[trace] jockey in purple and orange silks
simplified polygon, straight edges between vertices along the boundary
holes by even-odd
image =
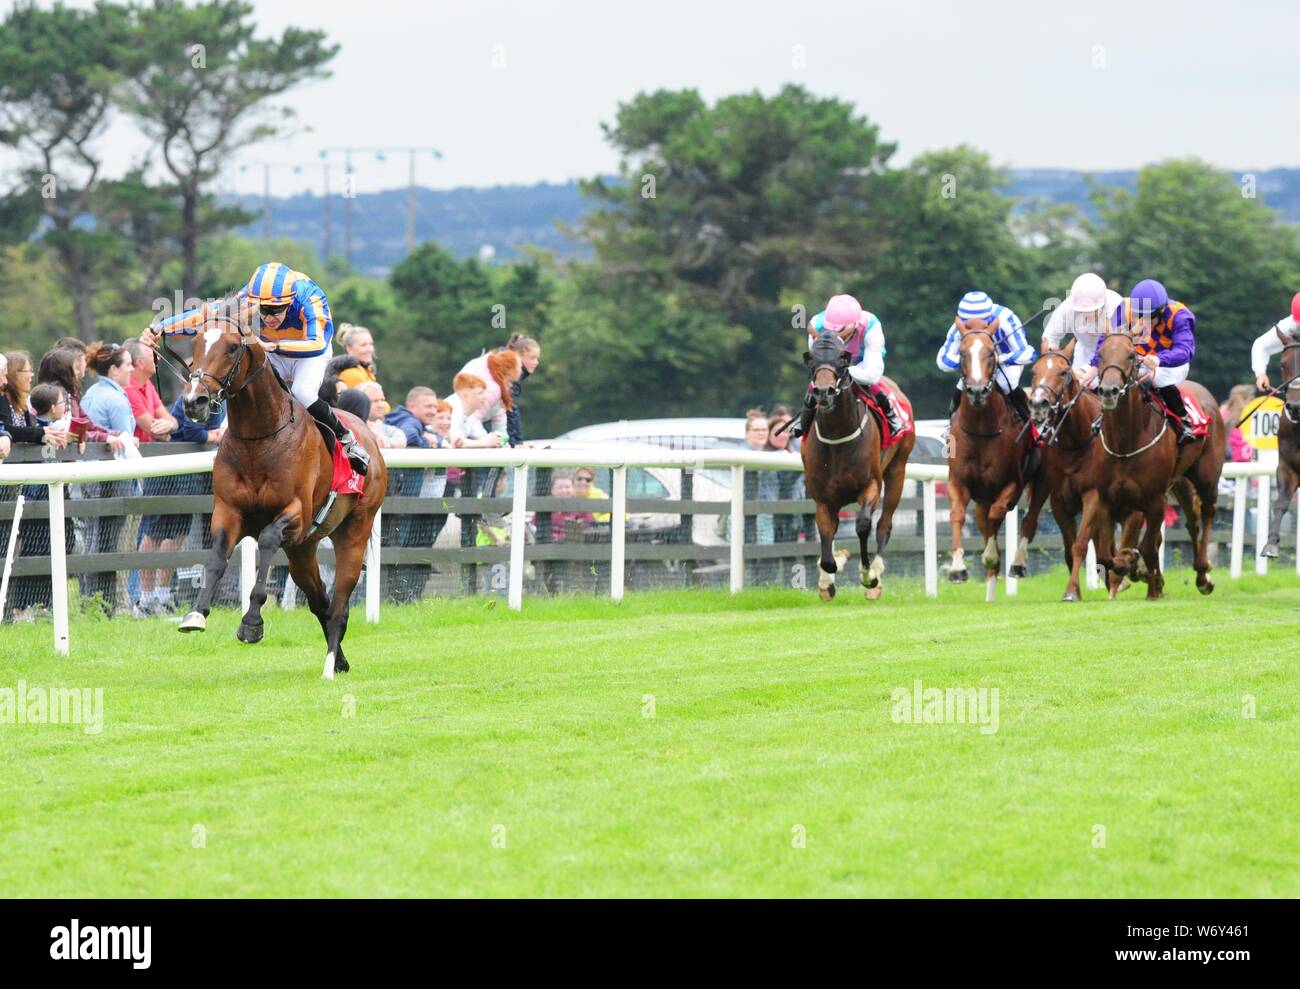
[[[880,384],[884,369],[885,339],[880,321],[875,315],[864,309],[855,297],[843,293],[830,299],[825,309],[813,317],[808,326],[809,345],[825,329],[833,330],[840,336],[850,357],[849,376],[872,396],[888,419],[891,430],[896,433],[903,429],[903,425],[887,388]],[[791,430],[791,436],[798,437],[807,432],[816,410],[810,384],[798,422]]]
[[[1191,360],[1195,353],[1195,315],[1184,303],[1170,299],[1163,284],[1153,279],[1146,279],[1137,283],[1115,312],[1112,321],[1113,327],[1138,338],[1136,349],[1141,361],[1139,379],[1143,385],[1157,391],[1169,412],[1169,420],[1176,430],[1180,447],[1195,440],[1188,413],[1178,386],[1188,378]],[[1093,367],[1099,365],[1099,346],[1092,359]]]

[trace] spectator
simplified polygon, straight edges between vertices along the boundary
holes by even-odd
[[[138,442],[135,434],[135,420],[126,391],[134,369],[133,359],[129,350],[116,344],[96,343],[87,349],[88,366],[100,377],[86,392],[82,403],[84,411],[95,424],[123,435],[120,455],[134,452]],[[86,531],[86,552],[93,554],[118,552],[123,519],[119,516],[91,519]],[[86,598],[100,596],[102,605],[110,614],[117,605],[118,576],[113,570],[87,574],[81,591]],[[117,497],[129,491],[128,482],[105,482],[86,486],[87,496],[101,498]]]
[[[171,442],[213,445],[219,445],[226,432],[224,402],[215,406],[208,421],[203,424],[195,423],[184,415],[183,396],[178,396],[168,410],[178,425],[169,438]],[[162,517],[160,527],[168,537],[162,542],[162,549],[169,552],[180,549],[192,530],[194,514]],[[176,476],[172,482],[172,494],[198,496],[212,494],[212,476],[209,472]],[[199,513],[204,515],[199,533],[203,536],[204,548],[210,548],[210,514]],[[156,586],[171,589],[173,571],[160,569]]]
[[[0,421],[0,461],[4,460],[12,450],[12,439],[3,421]],[[0,352],[0,394],[7,384],[7,358]]]
[[[66,390],[55,384],[40,383],[34,387],[29,398],[29,403],[37,424],[41,426],[57,425],[70,417],[68,411],[69,402]]]
[[[792,412],[788,406],[780,404],[772,409],[768,421],[768,438],[764,449],[771,452],[797,452],[799,441],[791,438],[788,426],[792,420]],[[775,493],[770,495],[774,499],[798,501],[806,498],[803,473],[799,471],[775,471]],[[810,516],[780,515],[774,518],[773,530],[774,541],[779,543],[795,541],[811,525]],[[762,497],[766,499],[773,488],[767,487]]]
[[[364,382],[358,389],[370,398],[370,414],[367,421],[380,447],[395,448],[404,448],[407,444],[406,436],[400,428],[388,424],[383,420],[390,410],[381,386],[376,382]]]
[[[341,376],[346,370],[357,366],[356,358],[346,355],[341,355],[333,358],[326,363],[326,369],[317,393],[317,397],[325,402],[333,408],[337,408],[338,398],[342,391],[349,387],[343,380]]]
[[[125,389],[136,424],[134,434],[141,444],[167,440],[178,427],[178,422],[169,413],[152,380],[156,370],[156,359],[152,349],[135,338],[124,344],[132,358],[132,372]]]
[[[355,362],[347,365],[339,376],[348,388],[355,388],[366,382],[377,382],[375,363],[375,348],[371,331],[365,327],[342,323],[336,336],[339,344]]]
[[[437,396],[431,388],[417,385],[408,391],[405,405],[394,410],[385,417],[384,422],[401,430],[408,447],[428,448],[430,444],[428,429],[436,416]],[[427,547],[432,545],[441,526],[429,515],[390,515],[385,511],[384,527],[392,544],[401,547]],[[414,601],[421,596],[432,567],[426,564],[396,566],[390,573],[390,593],[396,601]],[[390,496],[419,497],[424,486],[425,470],[416,469],[395,469],[390,472],[388,490]]]
[[[44,355],[39,364],[36,377],[37,383],[61,386],[69,396],[70,430],[74,437],[84,442],[108,443],[116,454],[123,448],[125,442],[121,436],[93,423],[82,408],[80,382],[85,377],[87,366],[85,345],[75,340],[79,347],[59,346]]]
[[[574,480],[575,496],[580,498],[599,499],[609,499],[609,495],[601,489],[595,485],[594,469],[589,467],[579,467],[574,474]],[[599,523],[609,523],[611,518],[611,513],[607,512],[592,513],[592,519]]]
[[[437,413],[437,396],[432,389],[422,386],[416,386],[408,391],[405,405],[395,410],[385,417],[385,422],[400,429],[406,437],[408,447],[428,448],[429,444],[426,434],[426,427],[431,425]]]
[[[519,405],[522,381],[535,372],[540,362],[540,346],[534,338],[516,333],[511,336],[506,346],[510,350],[517,352],[520,356],[521,368],[521,375],[511,386],[512,408],[507,410],[506,419],[508,442],[511,447],[519,446],[523,443],[519,412]]]
[[[1242,384],[1233,387],[1230,391],[1228,401],[1220,407],[1220,412],[1225,424],[1227,435],[1227,454],[1230,461],[1237,462],[1253,461],[1256,457],[1255,449],[1246,441],[1238,424],[1242,418],[1246,407],[1254,399],[1254,386],[1247,384]]]
[[[509,411],[514,407],[511,385],[519,380],[522,370],[520,355],[514,350],[499,350],[484,354],[466,364],[459,373],[474,375],[485,382],[485,397],[483,406],[476,414],[489,432],[500,437],[500,445],[506,445],[508,441],[506,418]]]
[[[494,448],[504,445],[504,439],[501,434],[487,432],[481,416],[486,401],[487,383],[481,378],[471,373],[463,372],[457,374],[453,382],[453,394],[447,401],[450,411],[449,435],[454,448]]]
[[[39,426],[29,407],[29,396],[33,386],[35,373],[29,356],[25,352],[18,351],[5,354],[6,380],[0,391],[0,426],[11,439],[11,443],[45,444],[61,448],[67,445],[71,437],[69,431],[54,425]]]
[[[768,414],[762,408],[752,408],[746,414],[745,441],[748,448],[755,451],[763,451],[766,447],[769,433]],[[772,543],[774,538],[773,516],[769,514],[746,515],[744,521],[744,542],[749,543]],[[756,500],[764,497],[759,488],[760,478],[771,481],[770,472],[751,470],[745,472],[745,487],[744,496],[746,500]],[[775,487],[770,492],[775,494]]]
[[[356,388],[347,388],[339,394],[338,408],[351,413],[356,416],[364,422],[369,420],[371,401],[366,393]]]
[[[448,400],[439,400],[436,405],[436,413],[430,432],[430,445],[440,449],[450,447],[452,444],[450,432],[453,415],[453,408]]]
[[[585,512],[552,512],[551,517],[551,542],[570,542],[581,541],[583,532],[593,520],[592,514]],[[558,498],[576,498],[573,474],[561,470],[552,477],[551,496]]]

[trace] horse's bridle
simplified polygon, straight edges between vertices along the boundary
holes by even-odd
[[[1289,391],[1291,387],[1300,381],[1300,373],[1285,379],[1271,394],[1284,394]],[[1300,351],[1300,343],[1284,344],[1282,352],[1283,374],[1286,374],[1285,362],[1286,354],[1291,351]],[[1300,425],[1300,418],[1293,418],[1291,411],[1291,404],[1284,399],[1283,413],[1290,423]]]
[[[1078,383],[1068,363],[1063,373],[1066,380],[1060,391],[1044,381],[1031,387],[1031,394],[1041,388],[1051,396],[1052,400],[1048,407],[1048,416],[1046,424],[1039,434],[1040,441],[1048,446],[1055,445],[1059,438],[1059,431],[1074,406],[1082,396],[1084,390]],[[1038,363],[1048,357],[1060,357],[1064,360],[1063,355],[1050,351],[1039,356],[1031,366],[1031,373]],[[1070,383],[1074,383],[1075,393],[1073,398],[1063,404],[1064,400],[1062,393]]]
[[[1097,384],[1100,389],[1105,372],[1110,369],[1119,370],[1124,376],[1124,384],[1117,396],[1117,400],[1122,399],[1133,386],[1138,383],[1139,377],[1137,370],[1140,364],[1139,356],[1136,349],[1136,344],[1127,334],[1123,334],[1133,345],[1133,349],[1130,355],[1127,370],[1123,365],[1116,363],[1110,363],[1098,366]]]
[[[243,368],[245,355],[251,357],[250,335],[245,333],[242,327],[228,316],[219,316],[210,321],[228,323],[234,326],[240,337],[239,350],[226,376],[222,379],[202,368],[193,370],[186,381],[195,385],[202,384],[209,401],[218,406],[244,391],[260,373],[270,365],[269,359],[265,359],[262,364],[254,366],[237,388],[232,387],[237,376]],[[276,435],[296,420],[292,396],[289,402],[289,416],[284,422],[269,432],[253,436],[243,436],[230,432],[234,438],[244,441],[252,441],[266,439]],[[204,381],[205,376],[216,382],[218,387],[215,395]]]
[[[992,373],[989,377],[989,384],[984,393],[988,394],[996,384],[996,378],[1000,370],[997,358],[997,341],[993,333],[985,329],[970,329],[963,332],[963,337],[979,335],[989,339],[991,353],[994,359],[994,368]],[[966,390],[971,390],[965,370],[960,378]],[[959,355],[959,367],[960,365],[960,353]]]

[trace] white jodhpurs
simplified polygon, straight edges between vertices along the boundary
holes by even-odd
[[[1150,374],[1144,374],[1142,380],[1151,380],[1154,387],[1159,388],[1183,383],[1187,379],[1189,372],[1189,364],[1173,366],[1161,366],[1156,369],[1152,380]]]
[[[307,358],[290,358],[274,352],[268,355],[270,362],[290,389],[291,393],[305,406],[310,407],[319,397],[319,390],[323,380],[330,357],[329,353]]]

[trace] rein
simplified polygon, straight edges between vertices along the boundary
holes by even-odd
[[[1098,425],[1094,428],[1107,454],[1120,459],[1131,458],[1149,450],[1159,442],[1168,429],[1168,420],[1164,415],[1157,412],[1161,422],[1161,428],[1152,440],[1138,449],[1125,453],[1117,453],[1108,446],[1104,432],[1105,420],[1104,415],[1098,419]],[[1099,366],[1097,379],[1099,386],[1106,371],[1112,368],[1125,374],[1124,384],[1116,398],[1117,402],[1125,396],[1133,386],[1140,382],[1136,373],[1138,365],[1136,349],[1129,356],[1127,371],[1122,364],[1110,363]],[[1156,411],[1153,405],[1147,404],[1151,411]]]
[[[240,349],[230,369],[224,379],[204,369],[197,369],[191,372],[184,383],[202,383],[205,376],[216,382],[218,387],[215,396],[205,383],[205,390],[214,404],[223,405],[230,399],[245,391],[254,380],[270,365],[269,356],[264,355],[264,363],[254,366],[237,388],[232,388],[233,382],[243,368],[245,355],[253,361],[248,335],[244,333],[243,328],[228,318],[224,317],[219,320],[235,325],[240,335]],[[266,433],[252,436],[241,435],[229,430],[228,434],[241,441],[251,442],[274,437],[296,421],[295,401],[290,397],[288,418],[276,428]],[[172,358],[179,360],[173,353]]]
[[[1290,389],[1293,384],[1300,380],[1300,374],[1296,374],[1264,393],[1260,397],[1265,400],[1283,393]],[[1284,405],[1283,412],[1287,419],[1294,424],[1300,424],[1300,420],[1293,418],[1288,406]],[[1236,425],[1237,429],[1255,414],[1256,409],[1253,409],[1242,417]],[[1282,352],[1284,355],[1287,351],[1300,350],[1300,343],[1284,345]]]
[[[1068,403],[1062,404],[1058,390],[1045,382],[1033,387],[1044,388],[1054,399],[1049,408],[1049,419],[1039,434],[1040,441],[1049,446],[1055,446],[1059,439],[1059,433],[1074,406],[1082,396],[1085,390],[1075,381],[1076,394]],[[1050,356],[1060,356],[1059,354],[1047,353],[1042,355],[1035,361],[1035,365],[1044,358]],[[1018,442],[1029,427],[1028,422],[1017,438]],[[1086,448],[1086,444],[1065,452],[1074,452]],[[1068,367],[1066,372],[1070,380],[1074,380],[1073,374]]]
[[[857,439],[863,434],[870,412],[864,408],[862,418],[856,430],[846,436],[837,438],[827,438],[821,432],[818,417],[824,410],[818,401],[813,422],[814,432],[820,442],[827,445],[840,445]],[[826,411],[834,409],[834,403],[848,386],[848,365],[835,370],[836,378],[833,389],[828,389],[831,401]],[[817,372],[825,368],[833,368],[832,364],[820,364],[812,368],[812,377],[816,377]]]

